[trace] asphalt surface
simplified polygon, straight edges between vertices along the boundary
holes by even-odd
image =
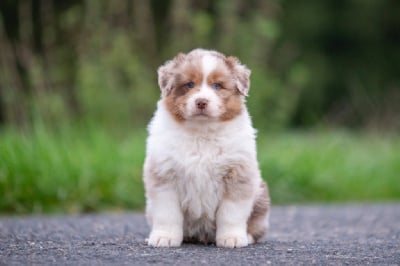
[[[400,265],[400,203],[393,204],[329,205],[273,207],[271,215],[271,228],[268,242],[239,249],[226,249],[209,246],[186,244],[179,248],[151,248],[144,243],[149,230],[142,213],[119,213],[77,216],[37,217],[0,217],[0,265],[110,265],[145,265],[149,264],[160,265]]]

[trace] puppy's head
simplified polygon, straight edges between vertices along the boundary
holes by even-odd
[[[250,71],[247,67],[241,64],[237,58],[233,57],[227,57],[219,52],[200,49],[196,49],[187,54],[179,54],[173,59],[158,68],[158,81],[162,94],[162,98],[165,103],[168,110],[178,122],[183,122],[188,120],[211,121],[226,121],[234,118],[241,113],[244,106],[244,97],[248,95],[250,83],[249,79]]]

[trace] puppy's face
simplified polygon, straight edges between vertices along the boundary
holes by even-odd
[[[244,101],[244,97],[248,94],[250,70],[239,62],[237,58],[233,57],[226,57],[218,52],[197,49],[187,54],[180,54],[170,61],[168,61],[158,69],[158,79],[163,99],[169,111],[178,122],[183,122],[187,120],[195,120],[204,121],[213,120],[226,121],[232,119],[242,112]]]

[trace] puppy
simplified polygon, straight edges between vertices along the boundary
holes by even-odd
[[[161,92],[161,98],[158,103],[156,111],[148,127],[149,135],[147,141],[146,159],[144,165],[144,180],[147,200],[146,213],[151,230],[147,243],[151,246],[162,247],[179,247],[183,241],[193,241],[205,243],[216,243],[217,246],[230,248],[243,247],[265,238],[268,227],[270,203],[267,186],[261,177],[256,156],[255,130],[252,125],[245,103],[245,98],[248,94],[250,70],[234,57],[227,57],[218,52],[200,49],[196,49],[186,54],[179,54],[172,60],[168,61],[158,69],[158,81]]]

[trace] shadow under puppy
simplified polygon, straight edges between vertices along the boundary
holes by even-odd
[[[267,185],[263,181],[260,174],[256,153],[256,131],[253,127],[245,103],[245,98],[248,94],[250,70],[234,57],[227,57],[219,52],[200,49],[196,49],[186,54],[179,54],[172,60],[168,61],[158,69],[158,80],[162,95],[157,105],[157,109],[148,127],[149,132],[144,169],[144,179],[146,194],[146,215],[152,230],[146,243],[152,246],[163,247],[181,246],[182,241],[199,241],[205,243],[215,243],[220,247],[243,247],[260,240],[264,240],[267,233],[270,204]]]

